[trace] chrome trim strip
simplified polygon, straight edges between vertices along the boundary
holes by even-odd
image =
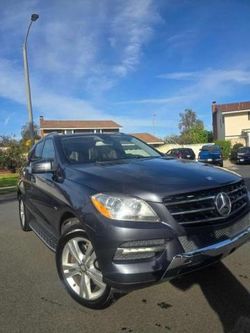
[[[189,252],[176,255],[172,260],[162,277],[162,280],[168,272],[174,269],[182,268],[187,267],[193,263],[198,256],[202,259],[206,259],[203,257],[208,257],[225,256],[229,254],[234,249],[242,245],[250,240],[250,226],[247,229],[231,239],[225,240],[206,247]]]
[[[207,219],[206,218],[201,220],[193,221],[183,222],[179,222],[180,225],[194,224],[204,222],[209,222],[222,220],[227,218],[229,217],[219,217],[221,216]],[[237,209],[232,212],[229,216],[230,218],[234,216],[235,214],[245,207],[248,203],[246,202]]]
[[[247,198],[248,196],[248,195],[246,192],[245,194],[239,197],[234,200],[231,200],[232,205],[233,204],[244,198]]]
[[[171,202],[164,202],[165,205],[168,206],[182,204],[193,202],[199,201],[210,200],[215,198],[215,194],[214,196],[209,196],[202,198],[190,199],[189,201],[188,199],[186,200]],[[247,189],[245,185],[240,187],[239,187],[231,191],[224,191],[228,194],[231,194],[241,190],[244,189],[248,190]],[[246,194],[247,196],[247,193]]]
[[[246,189],[247,191],[247,187],[244,185],[240,187],[235,189],[235,190],[230,191],[226,192],[225,190],[225,192],[229,194],[234,193],[243,189]]]
[[[203,208],[191,210],[187,211],[189,210],[179,212],[171,213],[172,215],[173,216],[185,214],[188,214],[202,212],[211,210],[215,210],[217,208],[215,207],[210,207],[206,208]]]
[[[214,199],[216,197],[214,196],[207,196],[209,197],[199,198],[194,199],[179,201],[171,202],[167,203],[169,202],[165,202],[163,203],[167,206],[169,206],[177,204],[183,204],[193,202],[208,200]]]

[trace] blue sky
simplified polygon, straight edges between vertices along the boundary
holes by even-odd
[[[161,137],[178,132],[179,113],[186,108],[192,108],[204,122],[207,128],[211,130],[211,103],[214,99],[219,103],[250,101],[250,0],[209,0],[80,0],[0,0],[0,135],[20,135],[20,128],[27,120],[27,115],[23,73],[22,45],[30,17],[33,12],[39,13],[40,17],[33,25],[29,40],[29,59],[33,104],[34,118],[37,124],[40,114],[47,119],[112,119],[123,125],[123,132],[151,132]]]

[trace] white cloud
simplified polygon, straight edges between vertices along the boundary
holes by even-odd
[[[116,104],[148,104],[176,105],[187,107],[188,104],[196,102],[206,98],[210,98],[209,103],[216,98],[224,97],[228,95],[232,92],[233,88],[239,85],[250,85],[250,70],[246,69],[209,69],[193,72],[176,72],[160,74],[156,77],[163,79],[181,81],[185,81],[186,84],[180,88],[176,88],[174,95],[168,95],[164,98],[157,98],[121,101]]]
[[[138,1],[128,0],[129,1],[121,2],[117,9],[117,15],[115,15],[111,25],[112,41],[113,47],[119,46],[120,60],[117,64],[113,66],[113,73],[121,77],[126,76],[129,72],[134,70],[138,64],[142,55],[143,45],[149,41],[153,34],[153,25],[161,20],[157,12],[152,0],[136,0]]]
[[[7,126],[9,122],[10,118],[10,116],[7,116],[4,120],[3,124],[5,125],[3,126]]]
[[[33,78],[32,83],[32,94],[34,117],[35,121],[38,122],[39,115],[42,115],[49,119],[111,119],[121,124],[124,132],[142,131],[146,128],[152,128],[151,113],[145,114],[145,110],[143,110],[143,117],[140,111],[131,112],[129,116],[122,115],[122,113],[112,114],[104,110],[97,107],[87,100],[62,94],[55,93],[51,91],[46,87],[41,86],[37,80]],[[0,59],[0,95],[17,103],[24,106],[26,105],[23,74],[21,70],[15,68],[11,62],[5,59]],[[3,118],[3,123],[7,126],[10,119],[9,114]],[[167,128],[167,126],[159,123],[159,127]],[[21,115],[18,116],[22,119]]]
[[[114,104],[120,105],[137,104],[177,104],[187,99],[189,97],[186,95],[180,95],[176,96],[163,98],[159,98],[143,99],[135,100],[121,101]]]
[[[250,84],[250,70],[236,69],[207,69],[202,71],[192,72],[177,72],[162,74],[158,75],[159,78],[167,79],[180,80],[192,80],[201,81],[204,83],[209,84],[211,83],[212,85],[223,82],[223,83],[227,82],[234,83],[234,82],[242,84]]]
[[[53,89],[63,90],[67,88],[68,92],[80,91],[85,92],[90,92],[96,95],[111,89],[124,77],[136,69],[142,58],[144,45],[149,42],[153,34],[155,24],[160,21],[157,7],[152,0],[119,0],[115,1],[105,0],[88,0],[84,1],[76,0],[72,3],[66,0],[54,0],[48,7],[48,3],[36,0],[23,0],[20,4],[17,0],[12,2],[6,2],[4,11],[0,12],[1,30],[3,38],[1,46],[0,56],[4,57],[15,49],[20,51],[31,13],[38,12],[41,17],[33,24],[29,38],[29,47],[30,69],[32,73],[36,75]],[[16,61],[22,66],[21,53]]]
[[[165,79],[184,80],[188,80],[197,78],[197,72],[175,72],[171,73],[161,74],[156,77],[160,78]]]
[[[0,54],[0,97],[10,100],[24,106],[26,105],[24,82],[22,52],[22,45],[29,21],[31,13],[37,12],[41,17],[32,25],[28,42],[28,49],[33,108],[35,119],[41,114],[48,118],[114,119],[126,127],[131,125],[129,117],[119,116],[128,112],[121,113],[117,116],[105,109],[105,103],[98,103],[102,107],[97,106],[97,101],[104,100],[104,92],[110,90],[124,78],[137,69],[143,57],[143,47],[153,39],[155,26],[161,21],[157,6],[153,0],[119,0],[115,1],[105,0],[101,1],[97,0],[75,0],[73,6],[71,1],[63,0],[56,0],[50,3],[48,8],[48,2],[36,0],[10,1],[4,0],[4,9],[0,11],[0,31],[2,39]],[[141,120],[139,114],[133,118],[138,127],[149,126],[151,121]]]

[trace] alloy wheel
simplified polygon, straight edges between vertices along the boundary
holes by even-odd
[[[25,227],[26,218],[25,215],[25,209],[24,205],[23,200],[20,200],[20,207],[19,205],[20,209],[20,218],[22,226]]]
[[[68,240],[63,249],[62,254],[62,261],[61,259],[63,277],[65,281],[72,290],[80,297],[84,300],[93,301],[101,297],[105,292],[107,285],[103,281],[103,277],[101,272],[99,268],[95,252],[93,247],[91,243],[87,238],[81,237],[76,237]]]

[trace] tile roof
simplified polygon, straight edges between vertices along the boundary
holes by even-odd
[[[221,110],[219,111],[224,112],[248,110],[250,109],[250,102],[238,102],[240,103],[236,103],[220,104],[213,104],[212,107],[213,111]]]
[[[131,133],[131,135],[143,141],[144,141],[149,144],[164,144],[164,141],[161,139],[149,133]]]
[[[115,129],[122,127],[122,126],[111,120],[46,120],[41,117],[40,118],[40,128],[43,129],[108,129],[113,128],[111,129],[117,128]]]

